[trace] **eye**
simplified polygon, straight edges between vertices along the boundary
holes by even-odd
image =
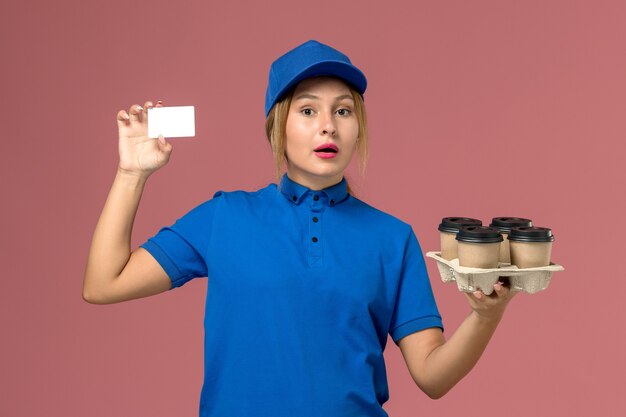
[[[337,109],[337,113],[341,116],[348,116],[351,112],[351,110],[343,108],[338,110]]]
[[[313,114],[313,109],[309,108],[305,108],[301,110],[301,113],[305,115],[305,116],[309,116]]]

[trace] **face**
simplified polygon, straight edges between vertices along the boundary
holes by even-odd
[[[287,119],[286,130],[287,172],[290,179],[309,188],[319,190],[333,185],[341,181],[345,170],[352,158],[358,138],[359,129],[352,96],[349,89],[342,81],[327,77],[317,77],[304,80],[295,88]]]

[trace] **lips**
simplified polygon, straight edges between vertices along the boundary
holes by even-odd
[[[331,143],[327,143],[317,147],[314,151],[316,152],[325,153],[337,153],[339,148],[335,145]]]

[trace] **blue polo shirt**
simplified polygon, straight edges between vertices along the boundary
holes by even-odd
[[[239,417],[309,417],[388,416],[381,406],[389,397],[383,352],[389,334],[396,343],[404,336],[431,327],[443,327],[432,292],[420,247],[411,226],[366,204],[348,193],[345,179],[329,188],[316,192],[291,181],[285,174],[279,186],[272,184],[255,192],[217,192],[212,199],[200,205],[168,227],[164,228],[142,245],[160,264],[171,278],[173,287],[181,286],[195,277],[209,277],[205,311],[205,370],[200,405],[200,416]]]

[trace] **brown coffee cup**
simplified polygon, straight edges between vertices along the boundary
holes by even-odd
[[[451,260],[458,257],[456,235],[460,228],[464,226],[482,226],[482,221],[478,219],[459,217],[444,217],[438,228],[440,232],[441,253],[441,257],[447,260]]]
[[[470,226],[466,227],[462,227],[457,234],[456,238],[458,245],[459,266],[489,269],[498,267],[500,249],[500,245],[503,239],[497,228],[482,226]]]
[[[489,226],[491,227],[495,227],[499,230],[503,237],[500,249],[499,262],[504,263],[511,263],[510,252],[510,247],[508,237],[512,227],[528,227],[532,226],[532,222],[530,219],[515,217],[494,217]]]
[[[542,227],[515,227],[511,229],[509,236],[511,259],[511,263],[521,269],[548,266],[550,265],[552,245],[555,239],[551,229]]]

